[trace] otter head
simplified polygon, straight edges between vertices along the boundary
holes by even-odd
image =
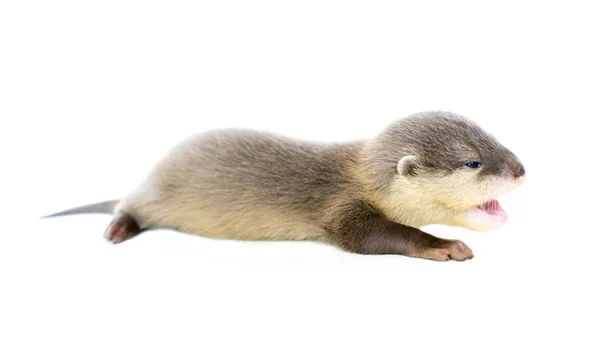
[[[519,159],[510,151],[472,121],[459,115],[445,112],[427,112],[410,116],[392,124],[365,147],[365,166],[367,174],[379,192],[384,212],[393,219],[414,226],[436,223],[460,226],[475,230],[489,230],[502,226],[508,217],[496,199],[503,194],[519,186],[524,180],[525,170]]]

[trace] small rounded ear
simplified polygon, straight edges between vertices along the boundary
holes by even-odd
[[[403,157],[398,161],[397,168],[398,173],[405,176],[414,176],[418,164],[418,160],[417,156],[413,155],[408,155]]]

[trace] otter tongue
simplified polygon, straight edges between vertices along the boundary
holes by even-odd
[[[489,214],[494,215],[506,215],[506,213],[500,205],[498,201],[494,199],[484,203],[477,206],[479,209],[483,210]]]

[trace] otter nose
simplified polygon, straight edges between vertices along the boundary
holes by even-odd
[[[514,177],[521,180],[524,178],[525,174],[525,170],[524,166],[520,163],[516,163],[511,166],[511,167]]]

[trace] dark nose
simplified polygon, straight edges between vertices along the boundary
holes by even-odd
[[[511,168],[514,176],[516,178],[522,177],[526,174],[524,166],[520,163],[514,163]]]

